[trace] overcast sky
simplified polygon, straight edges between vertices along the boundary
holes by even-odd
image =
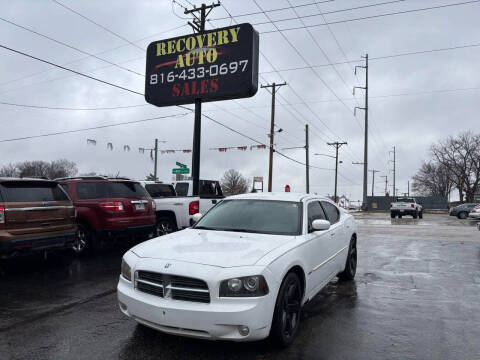
[[[360,90],[353,99],[351,86],[364,86],[364,72],[360,70],[356,78],[353,73],[354,63],[284,71],[293,68],[325,64],[358,59],[367,52],[371,58],[410,52],[480,43],[478,19],[480,2],[451,7],[314,27],[266,33],[277,28],[269,21],[308,15],[314,16],[274,23],[282,29],[329,22],[461,2],[463,0],[408,0],[395,2],[384,0],[338,0],[313,4],[313,0],[255,0],[264,11],[304,4],[312,5],[246,16],[237,15],[261,11],[253,0],[222,0],[222,6],[213,10],[208,28],[230,25],[234,21],[252,23],[260,33],[260,83],[287,81],[288,85],[279,90],[276,119],[283,132],[275,140],[277,149],[304,145],[304,123],[310,124],[311,164],[323,168],[334,169],[334,159],[312,153],[335,154],[326,141],[347,141],[348,145],[340,148],[339,193],[361,200],[363,167],[351,163],[363,161],[363,111],[353,117],[353,106],[363,106],[363,94]],[[381,171],[376,174],[375,193],[382,194],[384,190],[383,174],[392,180],[389,152],[395,145],[397,150],[397,187],[404,193],[409,180],[429,154],[429,147],[434,142],[465,130],[478,131],[478,113],[480,46],[370,61],[369,83],[370,91],[369,168]],[[181,7],[168,0],[59,1],[119,35],[114,35],[49,0],[1,0],[1,44],[68,67],[121,86],[144,93],[145,48],[153,41],[191,33]],[[96,108],[140,105],[135,107],[105,110],[52,110],[0,105],[0,140],[184,113],[177,107],[158,108],[146,104],[143,97],[90,80],[5,50],[0,48],[0,101],[25,105],[72,108]],[[123,175],[141,179],[154,170],[148,153],[140,154],[137,147],[153,147],[154,137],[166,141],[160,149],[190,149],[192,145],[193,113],[184,116],[56,136],[0,143],[0,165],[25,160],[51,160],[66,158],[76,162],[81,173],[92,172]],[[219,179],[224,171],[234,167],[247,177],[268,176],[268,150],[213,152],[212,147],[254,145],[251,141],[204,118],[202,130],[201,178]],[[266,143],[270,117],[270,95],[262,88],[252,98],[203,104],[204,113],[253,138]],[[276,155],[274,159],[273,191],[283,191],[284,184],[290,184],[292,191],[305,192],[305,167]],[[311,169],[311,190],[323,195],[333,194],[334,174],[332,170]],[[191,165],[191,154],[159,154],[159,178],[165,181],[172,181],[171,170],[177,161]],[[106,60],[100,60],[10,24],[5,19]],[[283,151],[303,163],[306,154],[302,149]],[[385,2],[389,4],[340,12],[336,10]],[[87,139],[97,140],[97,146],[87,145]],[[177,0],[179,4],[200,3],[195,1]],[[227,10],[235,19],[212,20],[227,17]],[[130,145],[131,152],[123,151],[123,145]],[[106,148],[110,141],[114,147],[113,152]],[[139,45],[134,47],[120,37]],[[371,193],[371,172],[368,186]],[[299,56],[286,39],[298,50]]]

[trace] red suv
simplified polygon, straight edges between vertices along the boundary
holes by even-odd
[[[78,235],[72,249],[79,254],[98,247],[103,240],[125,238],[143,241],[154,236],[156,229],[155,203],[143,187],[138,182],[124,178],[110,178],[98,176],[94,177],[80,177],[56,179],[70,196],[77,211],[78,227]]]

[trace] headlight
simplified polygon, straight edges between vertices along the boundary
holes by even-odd
[[[121,274],[126,280],[131,281],[131,268],[123,258],[122,257],[121,268]]]
[[[221,282],[220,286],[219,297],[254,297],[267,295],[269,291],[267,283],[262,275],[254,275],[256,276],[251,276],[228,279]]]

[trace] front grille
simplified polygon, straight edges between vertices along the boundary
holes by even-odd
[[[210,297],[208,287],[205,281],[198,279],[188,277],[173,275],[144,271],[138,271],[136,274],[135,286],[137,290],[168,299],[169,298],[177,300],[197,302],[208,303],[210,302]]]

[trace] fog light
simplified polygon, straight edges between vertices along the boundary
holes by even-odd
[[[119,301],[119,305],[120,307],[123,311],[127,311],[127,306],[123,303]]]
[[[249,334],[249,330],[248,326],[240,326],[238,327],[239,333],[242,336],[247,336]]]

